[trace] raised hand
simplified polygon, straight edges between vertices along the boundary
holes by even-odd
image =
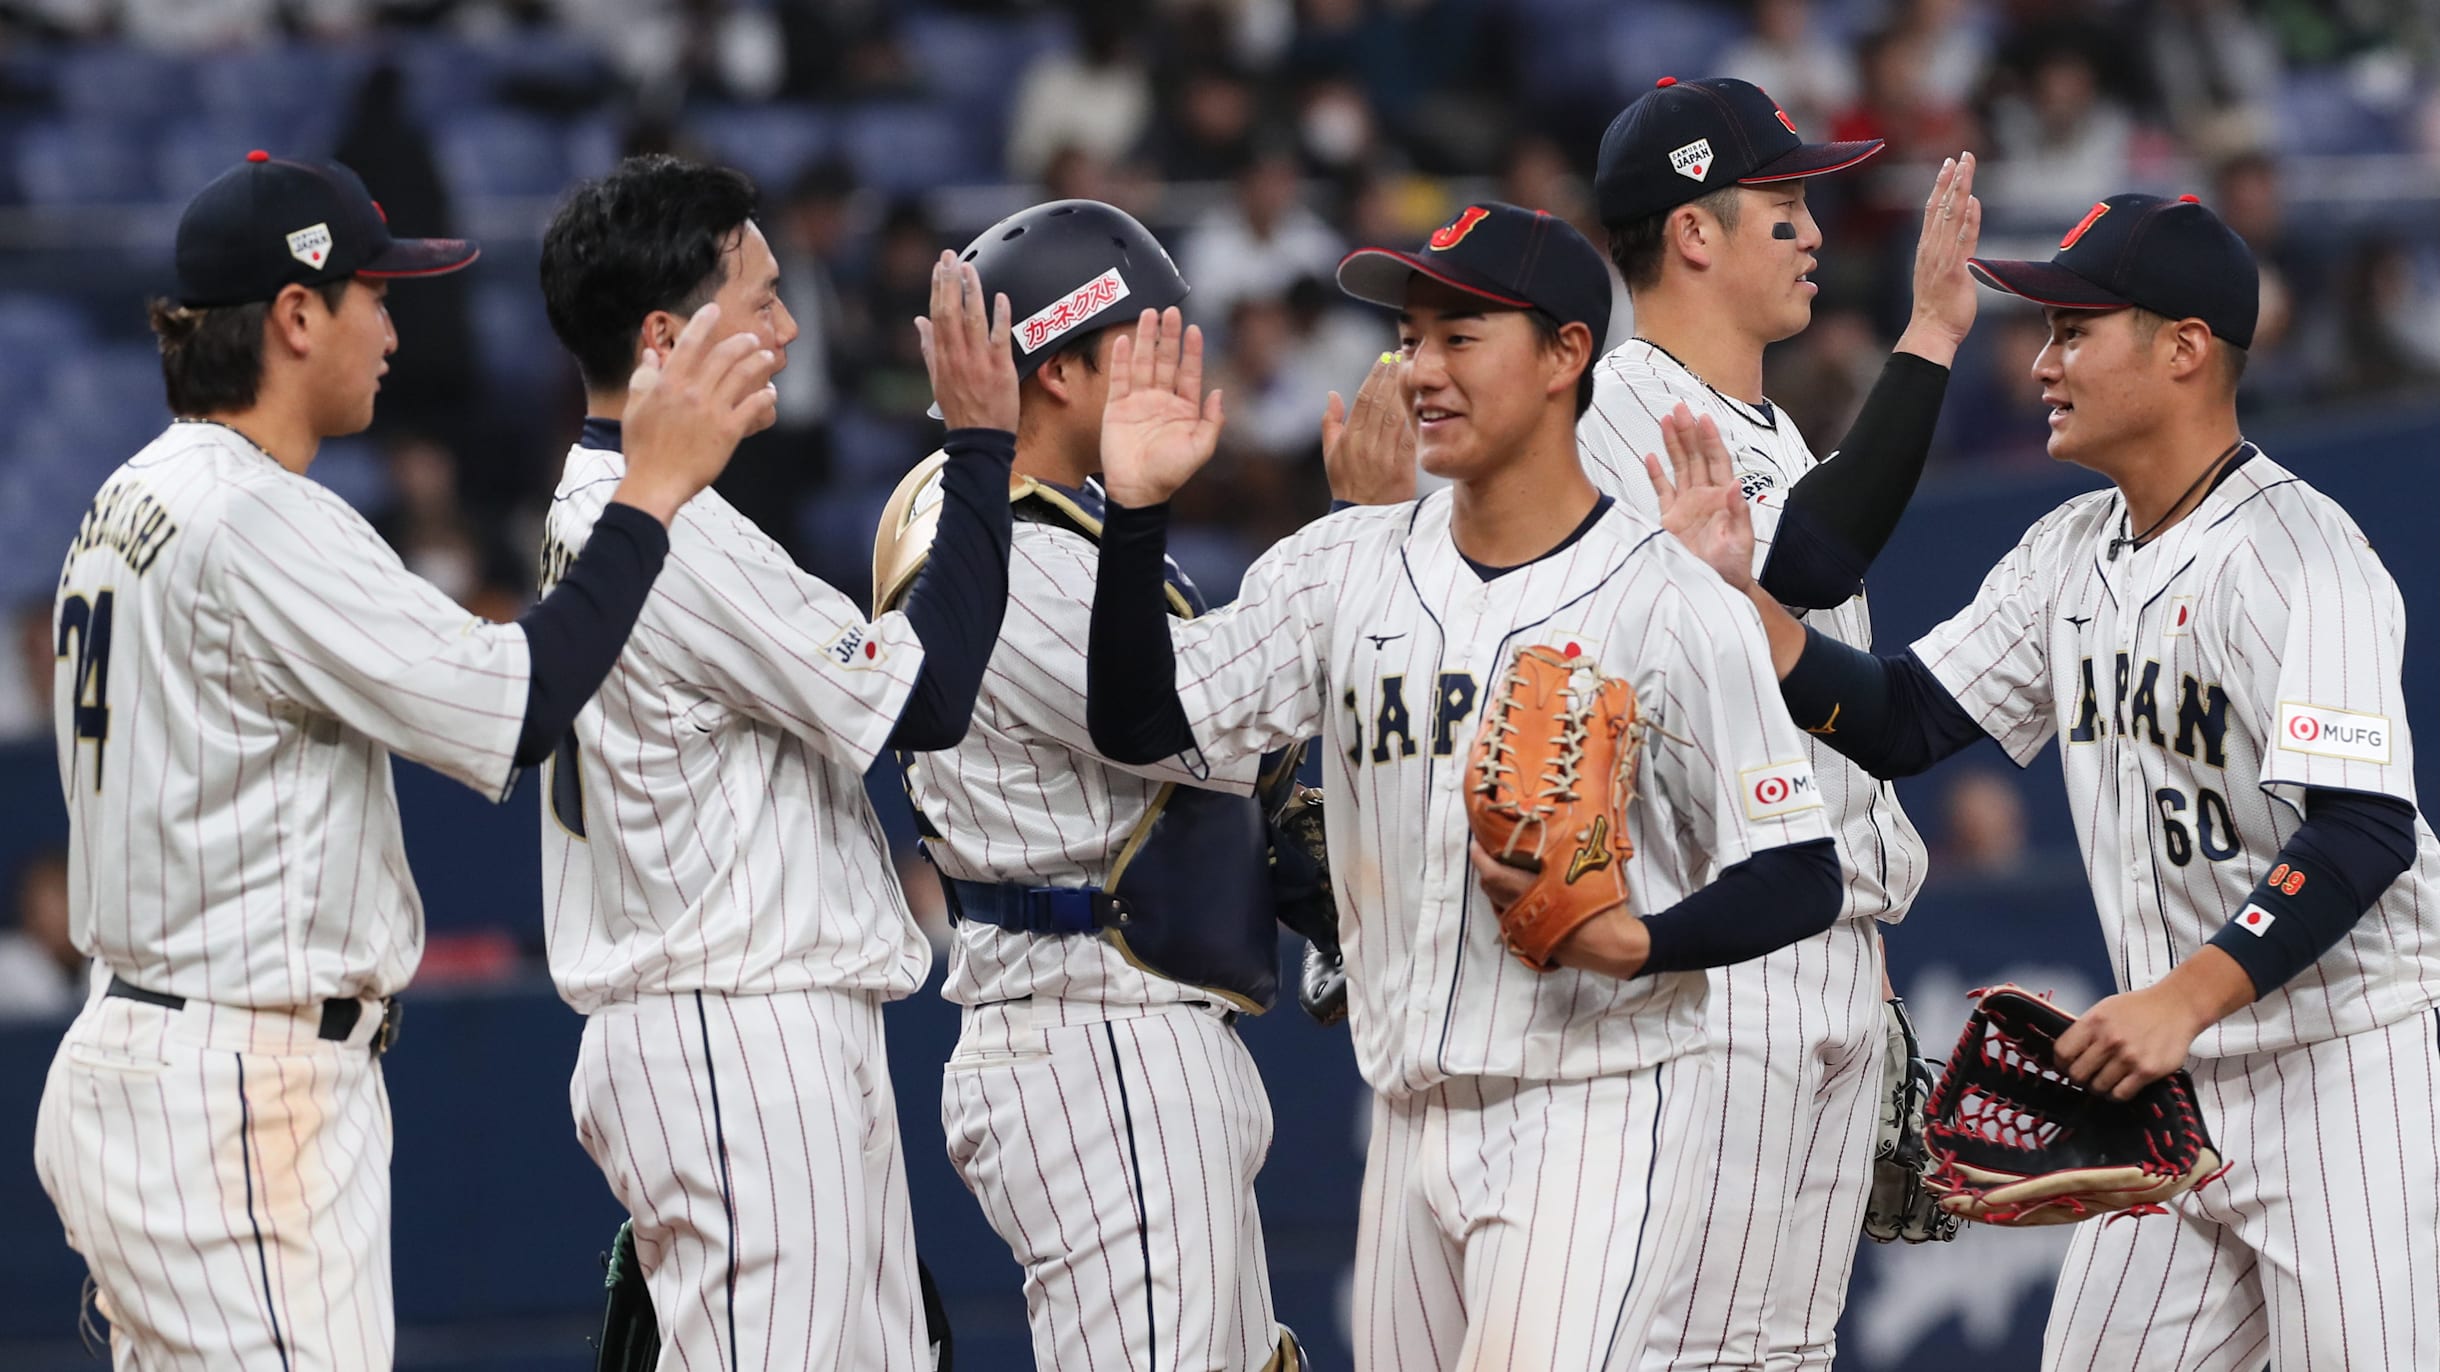
[[[1982,206],[1972,192],[1976,161],[1972,153],[1964,152],[1944,162],[1926,203],[1914,268],[1912,318],[1897,347],[1944,366],[1949,365],[1976,318],[1979,290],[1966,265],[1978,248]]]
[[[1113,344],[1102,438],[1104,487],[1114,504],[1137,508],[1164,503],[1213,455],[1224,420],[1221,392],[1203,393],[1203,337],[1198,327],[1182,327],[1181,311],[1174,307],[1161,312],[1143,311],[1132,335],[1122,333]]]
[[[1415,498],[1417,487],[1416,431],[1413,420],[1413,390],[1410,365],[1401,353],[1384,353],[1371,368],[1350,409],[1337,391],[1332,391],[1321,426],[1325,466],[1332,499],[1362,505],[1398,504]]]
[[[777,351],[763,347],[757,335],[741,331],[713,341],[721,310],[716,303],[706,303],[690,319],[665,357],[649,347],[631,377],[621,424],[628,471],[613,498],[643,509],[668,523],[679,508],[721,474],[742,437],[770,426],[776,416],[776,392],[770,382],[782,359]]]
[[[1752,590],[1755,542],[1750,509],[1735,471],[1733,460],[1711,417],[1697,420],[1683,402],[1660,422],[1674,480],[1657,455],[1645,455],[1646,470],[1658,495],[1663,526],[1740,591]]]
[[[970,263],[959,262],[953,252],[944,250],[932,271],[929,317],[914,320],[934,395],[946,425],[952,429],[973,427],[1016,431],[1019,412],[1019,389],[1010,340],[1012,324],[1010,303],[1004,292],[995,296],[987,314],[978,273]]]

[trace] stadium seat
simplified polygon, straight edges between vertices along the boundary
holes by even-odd
[[[293,43],[219,53],[195,67],[196,94],[205,113],[222,120],[273,119],[300,125],[317,138],[326,138],[343,121],[358,83],[368,63],[365,55],[357,50],[322,44]]]
[[[40,412],[25,426],[30,449],[53,445],[62,450],[62,460],[98,465],[94,481],[157,434],[170,421],[162,389],[159,353],[151,341],[103,344],[62,359],[47,379]]]
[[[76,119],[35,124],[19,133],[15,153],[18,188],[28,202],[38,206],[76,206],[143,202],[157,197],[149,140],[128,126],[114,122]]]
[[[528,114],[499,110],[462,111],[436,126],[434,141],[440,165],[453,190],[462,197],[555,196],[565,188],[570,176],[569,139],[566,127],[555,121]]]
[[[550,328],[541,296],[529,275],[478,270],[470,274],[472,324],[485,365],[485,371],[499,396],[532,395],[553,385],[566,365],[565,355]]]
[[[841,131],[844,149],[862,183],[887,193],[912,193],[944,185],[963,184],[989,178],[996,161],[998,130],[968,123],[947,110],[921,103],[891,103],[860,107],[848,116]]]
[[[968,117],[998,123],[1006,117],[1017,86],[1011,74],[1023,72],[1043,52],[1071,47],[1074,40],[1062,15],[1013,20],[940,12],[918,12],[901,22],[899,33],[934,100]]]
[[[55,87],[61,109],[72,116],[129,125],[192,112],[196,104],[195,67],[184,59],[133,45],[80,45],[66,49],[54,59]]]
[[[798,172],[829,149],[835,135],[824,113],[805,106],[775,103],[761,106],[708,106],[688,114],[688,128],[721,161],[746,173],[774,200],[784,193]]]

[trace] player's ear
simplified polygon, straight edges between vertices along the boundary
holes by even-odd
[[[1573,397],[1584,371],[1592,362],[1596,346],[1588,325],[1577,320],[1560,326],[1556,336],[1545,344],[1545,352],[1549,368],[1546,393],[1550,395],[1566,394]]]
[[[2190,318],[2171,322],[2162,332],[2161,342],[2166,344],[2167,364],[2171,377],[2182,381],[2204,373],[2211,365],[2212,339],[2209,326],[2199,319]]]
[[[1079,372],[1086,363],[1086,359],[1071,351],[1060,351],[1047,358],[1029,379],[1057,403],[1065,405],[1073,398]]]
[[[317,289],[292,283],[283,287],[268,305],[264,323],[266,347],[279,346],[292,355],[302,356],[309,352],[312,328],[318,317],[329,314]]]
[[[641,364],[643,350],[650,348],[666,360],[688,320],[670,311],[656,310],[648,313],[639,329],[636,341],[635,363]]]
[[[1670,211],[1664,234],[1664,250],[1677,254],[1694,267],[1707,268],[1712,264],[1713,254],[1723,237],[1717,219],[1699,205],[1689,202]]]

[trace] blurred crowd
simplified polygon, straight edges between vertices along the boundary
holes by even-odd
[[[1412,243],[1466,200],[1491,196],[1554,210],[1594,233],[1588,178],[1602,127],[1658,76],[1740,75],[1767,88],[1809,138],[1887,138],[1883,157],[1812,188],[1826,240],[1813,327],[1770,355],[1769,388],[1823,452],[1835,445],[1902,322],[1919,205],[1943,156],[1968,148],[1982,157],[1987,250],[2040,256],[2095,199],[2124,188],[2199,193],[2253,245],[2264,271],[2264,316],[2245,384],[2256,416],[2440,401],[2440,20],[2414,0],[665,0],[0,0],[0,245],[0,410],[0,590],[15,608],[0,690],[0,738],[47,736],[49,579],[83,496],[161,420],[146,379],[140,289],[160,289],[176,204],[254,144],[355,165],[403,232],[483,236],[479,269],[392,298],[401,342],[371,436],[331,446],[315,473],[360,505],[413,567],[483,614],[506,619],[531,599],[537,524],[582,406],[574,375],[543,328],[532,266],[557,191],[628,152],[668,149],[732,163],[756,176],[800,337],[780,378],[782,424],[743,450],[722,489],[825,579],[861,594],[878,506],[937,434],[913,329],[933,257],[1031,200],[1083,195],[1128,207],[1172,245],[1231,403],[1223,457],[1181,500],[1177,554],[1221,598],[1261,548],[1326,509],[1317,427],[1329,390],[1351,391],[1390,329],[1330,284],[1335,261],[1358,242]],[[2041,321],[1987,296],[1975,339],[1960,358],[1934,460],[1944,480],[2039,464],[2044,427],[2027,368]],[[2007,778],[1961,780],[1947,842],[1993,872],[2022,860]],[[114,261],[74,240],[113,219],[153,227]],[[41,879],[28,869],[24,946],[43,947]],[[0,940],[0,989],[31,961]]]

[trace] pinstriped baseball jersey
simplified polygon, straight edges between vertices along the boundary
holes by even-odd
[[[1248,757],[1200,777],[1176,758],[1143,767],[1121,766],[1095,754],[1085,720],[1085,653],[1098,561],[1097,549],[1079,532],[1021,519],[1013,529],[1009,604],[968,735],[955,749],[914,755],[911,777],[913,799],[939,836],[926,844],[945,875],[967,880],[1038,885],[1098,884],[1106,881],[1118,853],[1158,792],[1167,784],[1251,790],[1259,759]],[[958,925],[944,996],[968,1005],[1032,996],[1108,1005],[1143,1005],[1209,998],[1208,992],[1141,970],[1103,939],[1027,934],[969,920]]]
[[[412,573],[357,513],[323,486],[287,470],[232,428],[182,420],[134,456],[102,485],[65,560],[54,607],[56,741],[71,830],[71,923],[77,946],[145,989],[218,1004],[269,1007],[395,993],[412,977],[423,949],[422,908],[405,859],[389,761],[394,751],[499,797],[511,782],[528,687],[527,641],[519,628],[482,622]]]
[[[1452,496],[1445,490],[1405,505],[1348,509],[1310,525],[1257,560],[1232,606],[1173,626],[1179,691],[1199,745],[1217,768],[1320,733],[1329,772],[1327,826],[1351,991],[1351,1022],[1358,1064],[1376,1091],[1406,1096],[1456,1074],[1561,1080],[1632,1071],[1702,1047],[1706,980],[1699,971],[1622,980],[1568,969],[1536,975],[1508,953],[1469,866],[1462,775],[1480,712],[1520,647],[1545,643],[1632,681],[1649,719],[1627,880],[1639,910],[1664,910],[1755,850],[1827,836],[1801,734],[1786,715],[1752,608],[1658,527],[1612,505],[1553,554],[1485,582],[1458,552],[1450,532]]]
[[[1791,419],[1776,408],[1756,409],[1721,395],[1657,345],[1632,338],[1596,363],[1594,403],[1577,428],[1587,471],[1600,488],[1657,522],[1659,504],[1642,460],[1645,454],[1666,455],[1659,420],[1682,401],[1697,417],[1712,416],[1737,463],[1740,481],[1753,509],[1757,575],[1766,561],[1789,490],[1818,463]],[[1846,879],[1844,916],[1899,921],[1919,891],[1928,867],[1925,845],[1888,784],[1877,780],[1835,750],[1807,739],[1832,827],[1839,841]],[[1873,643],[1868,598],[1860,594],[1842,605],[1805,614],[1807,622],[1840,641],[1865,650]]]
[[[1916,655],[2021,766],[2056,734],[2080,843],[2120,988],[2153,985],[2247,908],[2249,895],[2301,822],[2305,788],[2318,787],[2414,799],[2411,744],[2401,686],[2404,616],[2396,585],[2353,521],[2333,501],[2249,447],[2194,511],[2148,545],[2108,555],[2126,507],[2114,490],[2078,496],[2038,522],[1988,576],[1973,604],[1914,644]],[[2440,845],[2418,814],[2416,859],[2339,944],[2290,982],[2203,1032],[2193,1050],[2206,1058],[2293,1047],[2385,1025],[2440,1002]]]
[[[710,991],[746,996],[821,987],[904,995],[922,982],[930,952],[908,909],[860,778],[885,744],[922,663],[922,645],[901,613],[868,622],[847,597],[797,568],[781,548],[711,490],[688,502],[672,525],[669,557],[622,656],[551,762],[541,815],[547,947],[560,993],[582,1013],[641,994]],[[544,584],[574,559],[625,469],[619,452],[580,445],[572,450],[546,526]]]

